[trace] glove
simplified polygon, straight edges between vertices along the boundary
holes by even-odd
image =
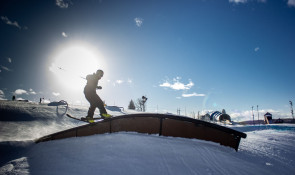
[[[97,90],[98,88],[99,90],[103,88],[101,86],[97,86]]]

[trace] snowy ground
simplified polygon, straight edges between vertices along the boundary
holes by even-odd
[[[238,152],[231,148],[222,146],[216,143],[192,139],[177,138],[126,132],[90,136],[52,141],[35,144],[32,140],[42,136],[66,129],[85,124],[83,123],[66,117],[63,113],[68,112],[80,117],[85,115],[87,111],[87,107],[75,106],[70,106],[69,108],[35,104],[36,103],[14,102],[0,101],[0,174],[246,174],[294,174],[295,170],[294,162],[295,158],[295,126],[291,125],[251,126],[228,126],[247,134],[247,139],[242,139]],[[109,113],[117,115],[121,113],[111,108],[110,108]]]

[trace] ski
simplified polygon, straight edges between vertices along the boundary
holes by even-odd
[[[92,118],[94,119],[89,121],[90,120],[83,120],[82,118],[78,118],[73,116],[72,115],[67,113],[66,115],[70,118],[81,121],[88,123],[93,123],[98,122],[103,120],[105,120],[101,117]]]

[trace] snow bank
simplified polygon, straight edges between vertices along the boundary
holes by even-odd
[[[5,120],[0,122],[1,127],[0,132],[0,174],[129,174],[240,174],[293,174],[295,171],[294,165],[295,153],[295,134],[293,125],[276,125],[266,128],[255,126],[245,126],[235,127],[235,129],[247,132],[247,138],[241,140],[240,148],[238,152],[228,147],[221,146],[216,143],[191,139],[178,138],[125,132],[118,133],[97,135],[44,142],[36,144],[32,141],[37,135],[43,135],[70,127],[74,127],[84,123],[57,115],[56,108],[34,104],[7,104],[0,103],[1,109],[16,111],[17,119],[21,118],[22,113],[29,113],[34,120],[9,121]],[[86,112],[87,108],[71,107],[67,111],[79,116],[83,116]],[[19,134],[23,131],[16,128],[24,129],[26,134]],[[36,125],[36,129],[28,130]],[[35,134],[38,130],[40,130],[40,134]],[[6,132],[10,133],[3,137]],[[20,135],[17,138],[13,135]],[[41,117],[39,112],[43,112]]]

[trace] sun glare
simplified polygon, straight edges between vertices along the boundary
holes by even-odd
[[[97,69],[101,68],[101,57],[89,48],[81,46],[72,46],[64,49],[57,53],[52,64],[50,68],[51,71],[54,72],[60,84],[67,88],[71,90],[81,90],[85,86],[86,82],[84,78],[86,78],[86,75],[94,73]]]

